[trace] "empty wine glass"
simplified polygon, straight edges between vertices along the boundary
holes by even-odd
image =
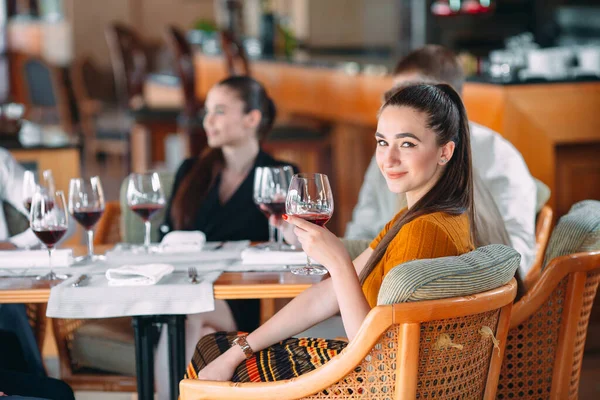
[[[66,279],[69,275],[58,275],[53,272],[52,267],[52,252],[57,242],[66,234],[68,227],[68,215],[63,191],[52,193],[40,187],[34,194],[32,199],[30,215],[30,226],[33,232],[46,247],[48,251],[50,272],[43,276],[38,276],[37,279],[44,280]]]
[[[105,207],[105,203],[103,191],[100,179],[97,175],[88,180],[80,178],[75,178],[70,180],[68,206],[69,212],[78,223],[83,226],[87,233],[88,249],[88,255],[76,258],[75,262],[87,262],[105,258],[102,256],[95,256],[93,252],[93,228],[103,214]]]
[[[330,219],[333,213],[334,207],[333,196],[327,175],[316,173],[309,174],[297,174],[293,176],[288,191],[286,199],[286,213],[303,219],[323,227]],[[291,272],[300,275],[322,275],[327,273],[326,269],[319,265],[312,265],[309,257],[307,255],[307,262],[306,266],[298,267],[291,267]]]
[[[293,174],[293,168],[290,166],[280,166],[278,167],[257,167],[256,170],[254,190],[254,200],[258,207],[267,217],[273,216],[279,220],[285,211],[285,202],[288,188],[290,184]],[[283,233],[281,229],[278,229],[278,237],[276,249],[281,250],[284,248],[283,241]],[[269,248],[273,248],[274,242],[270,236]],[[275,228],[270,225],[270,229]],[[290,249],[290,246],[285,247]]]
[[[51,170],[44,170],[42,173],[42,181],[38,184],[35,173],[32,171],[27,170],[24,172],[22,192],[23,204],[26,210],[30,212],[33,195],[35,194],[39,186],[45,189],[49,193],[55,193],[55,188],[53,176]]]
[[[133,173],[129,175],[127,189],[127,202],[130,209],[140,217],[144,221],[145,231],[144,245],[146,252],[150,252],[150,235],[151,225],[150,220],[156,213],[164,208],[166,204],[165,196],[161,184],[160,179],[158,174],[154,172],[146,173]]]

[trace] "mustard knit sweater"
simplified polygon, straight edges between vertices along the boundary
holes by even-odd
[[[424,259],[451,256],[457,256],[472,251],[474,247],[471,238],[468,214],[454,215],[438,212],[419,217],[402,227],[390,243],[385,254],[366,279],[362,287],[367,300],[372,308],[377,305],[378,293],[385,275],[393,268],[405,262],[417,259]],[[387,224],[370,246],[373,250],[399,217],[406,211],[402,210]]]

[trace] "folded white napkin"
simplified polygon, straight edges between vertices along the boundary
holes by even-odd
[[[242,260],[242,264],[273,264],[298,265],[306,263],[306,253],[302,251],[277,251],[261,249],[251,247],[242,251],[241,256]]]
[[[38,267],[47,268],[49,267],[49,259],[47,250],[10,250],[8,251],[0,251],[0,268],[34,268]],[[69,267],[73,262],[72,249],[57,249],[52,252],[52,267]]]
[[[105,276],[109,282],[109,286],[138,286],[153,285],[159,282],[164,276],[173,273],[174,267],[169,264],[148,264],[144,265],[126,265],[116,268],[107,269]]]
[[[167,253],[184,252],[193,252],[202,251],[203,247],[206,242],[206,237],[204,233],[200,231],[172,231],[165,235],[160,244],[160,250]]]

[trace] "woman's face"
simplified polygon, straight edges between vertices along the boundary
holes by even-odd
[[[208,145],[212,148],[220,148],[226,146],[234,146],[242,144],[249,140],[257,140],[256,131],[257,124],[255,114],[261,112],[253,111],[246,113],[244,111],[245,105],[243,101],[239,99],[235,91],[223,85],[216,85],[208,92],[205,103],[205,113],[203,125],[207,135]]]
[[[435,133],[427,127],[427,115],[410,107],[388,106],[380,114],[375,138],[377,142],[376,155],[376,161],[387,183],[389,190],[395,193],[406,193],[420,198],[434,186],[441,173],[442,167],[450,159],[452,151],[448,152],[450,146],[453,151],[453,145],[438,146]],[[442,162],[445,157],[446,162]]]

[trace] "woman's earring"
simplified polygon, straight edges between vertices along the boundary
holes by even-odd
[[[440,161],[441,164],[445,164],[447,161],[447,159],[445,158],[441,158]]]

